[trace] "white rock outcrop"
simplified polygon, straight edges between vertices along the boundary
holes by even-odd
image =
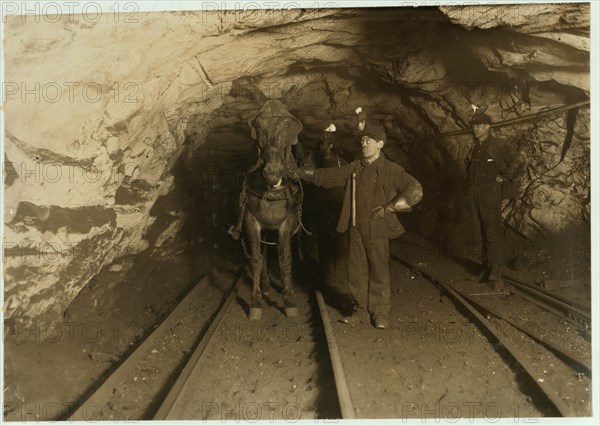
[[[246,143],[247,120],[257,112],[250,93],[255,90],[267,97],[283,99],[304,125],[304,140],[314,139],[333,121],[342,135],[354,126],[356,106],[367,107],[371,118],[384,122],[392,145],[466,127],[473,103],[485,104],[496,122],[589,97],[589,4],[542,5],[515,12],[513,6],[371,9],[137,13],[134,22],[117,22],[107,17],[91,24],[81,16],[68,16],[57,22],[8,17],[5,28],[5,267],[5,312],[8,317],[57,318],[99,269],[121,256],[164,244],[182,226],[181,218],[169,225],[158,241],[146,241],[145,234],[154,202],[173,188],[173,167],[181,156],[189,166],[195,148],[210,140],[230,141],[229,150]],[[507,216],[525,235],[534,236],[585,223],[589,200],[589,109],[582,108],[576,116],[573,141],[561,164],[557,165],[569,125],[564,116],[547,118],[504,132],[528,155],[530,180],[523,186],[522,197]],[[439,167],[459,180],[470,137],[464,136],[396,151],[411,158],[416,167]],[[439,199],[450,204],[452,192]]]

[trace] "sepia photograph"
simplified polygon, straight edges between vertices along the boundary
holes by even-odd
[[[2,217],[2,422],[17,424],[170,424],[180,420],[190,424],[413,424],[599,424],[598,389],[592,386],[597,353],[597,241],[593,164],[592,135],[598,136],[598,22],[600,6],[590,1],[431,2],[373,1],[208,2],[192,1],[6,1],[1,2],[0,127],[3,154]]]

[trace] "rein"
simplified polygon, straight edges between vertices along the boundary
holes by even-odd
[[[308,231],[305,227],[302,221],[302,202],[298,207],[298,223],[299,225],[295,232],[297,232],[300,227],[308,236],[312,236],[312,232]],[[303,184],[299,179],[298,182],[300,188],[302,199],[303,201],[304,197]]]
[[[292,194],[298,191],[292,191],[287,188],[284,188],[280,190],[275,191],[271,190],[267,190],[263,192],[261,191],[257,191],[248,186],[246,190],[247,192],[256,197],[266,201],[278,201],[285,200],[291,198]]]

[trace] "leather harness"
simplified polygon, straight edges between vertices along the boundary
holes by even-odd
[[[257,190],[253,188],[249,185],[246,187],[246,191],[256,197],[262,200],[269,201],[277,201],[291,199],[299,190],[298,185],[293,185],[288,183],[282,190],[276,190],[268,189],[264,191]]]

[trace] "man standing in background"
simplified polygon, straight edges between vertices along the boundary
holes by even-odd
[[[504,259],[503,242],[504,235],[502,224],[501,207],[502,199],[515,197],[516,193],[516,187],[515,180],[523,165],[523,160],[516,150],[504,140],[491,136],[490,129],[492,122],[491,118],[483,113],[476,113],[471,121],[475,143],[467,156],[467,180],[469,191],[469,198],[472,205],[475,225],[481,231],[482,245],[482,254],[480,282],[490,282],[495,291],[506,291],[502,276]]]

